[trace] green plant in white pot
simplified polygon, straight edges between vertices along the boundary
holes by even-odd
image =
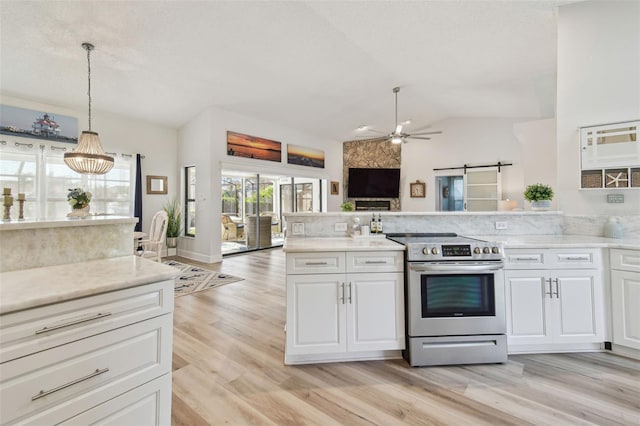
[[[181,207],[177,199],[174,199],[164,204],[163,209],[167,213],[168,217],[167,232],[167,248],[173,248],[177,247],[177,240],[181,233],[182,229],[182,216]]]
[[[532,210],[549,210],[554,194],[553,190],[549,185],[538,183],[527,186],[524,193],[524,198],[531,203]]]

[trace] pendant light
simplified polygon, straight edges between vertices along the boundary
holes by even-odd
[[[83,42],[82,47],[87,51],[88,73],[88,119],[89,129],[82,132],[79,139],[78,144],[72,152],[64,154],[64,160],[68,167],[81,174],[99,175],[107,173],[113,168],[114,162],[113,157],[106,155],[101,145],[98,133],[91,131],[91,76],[90,53],[94,48],[93,44]]]

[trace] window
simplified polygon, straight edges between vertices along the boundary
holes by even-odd
[[[185,182],[186,186],[185,191],[186,196],[185,201],[186,206],[185,223],[185,235],[195,237],[196,227],[196,170],[195,166],[185,167]]]
[[[92,193],[91,209],[92,213],[104,213],[125,216],[133,216],[133,171],[134,163],[128,157],[114,156],[115,165],[109,173],[95,176],[81,175],[71,170],[64,162],[63,155],[65,148],[43,142],[37,146],[31,143],[25,144],[19,143],[2,147],[0,159],[0,185],[11,188],[13,194],[26,193],[25,218],[44,218],[65,217],[71,210],[66,198],[69,189],[79,187]]]

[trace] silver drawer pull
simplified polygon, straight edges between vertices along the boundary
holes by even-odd
[[[365,264],[386,264],[387,262],[383,260],[379,261],[371,261],[367,260],[366,262],[365,260]]]
[[[588,256],[564,256],[560,258],[562,258],[566,260],[583,261],[590,261],[590,257]]]
[[[538,261],[539,259],[539,257],[517,257],[513,259],[519,261]]]
[[[71,386],[87,380],[107,372],[109,371],[109,368],[105,368],[101,370],[97,369],[91,373],[83,377],[77,379],[65,384],[52,389],[46,391],[42,390],[37,394],[32,397],[32,401],[34,401],[41,398]]]
[[[328,265],[328,262],[324,261],[320,262],[306,262],[305,265],[310,266],[317,266]]]
[[[98,313],[94,315],[87,317],[81,318],[64,323],[50,327],[46,326],[39,330],[36,330],[35,333],[36,335],[48,332],[70,326],[94,320],[112,315],[111,311],[104,313]]]

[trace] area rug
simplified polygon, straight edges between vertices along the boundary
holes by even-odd
[[[241,281],[244,279],[239,277],[213,271],[192,265],[186,264],[171,260],[162,262],[181,271],[180,275],[175,280],[175,297],[178,297],[218,287],[235,282]]]

